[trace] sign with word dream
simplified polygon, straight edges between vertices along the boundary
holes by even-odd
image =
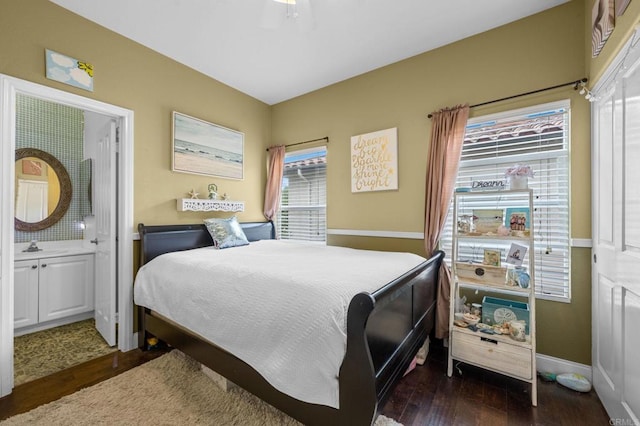
[[[398,190],[397,127],[374,132],[351,137],[351,192],[358,192]]]

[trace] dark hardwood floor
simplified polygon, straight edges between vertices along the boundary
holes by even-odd
[[[609,425],[609,418],[595,391],[584,393],[573,391],[554,382],[550,383],[538,379],[538,407],[531,406],[531,385],[527,383],[465,364],[458,364],[462,374],[454,370],[452,378],[447,377],[447,350],[442,345],[441,341],[436,340],[431,343],[428,357],[424,366],[419,366],[399,382],[392,395],[383,408],[382,414],[395,419],[406,426],[421,425],[488,425],[492,426],[509,425]]]
[[[519,381],[467,365],[459,365],[463,375],[457,373],[451,378],[446,377],[446,350],[438,340],[431,343],[429,356],[424,366],[419,366],[400,381],[381,413],[395,419],[407,426],[418,425],[587,425],[609,425],[609,419],[595,392],[581,393],[570,390],[555,383],[538,382],[538,408],[532,407],[530,403],[530,385]],[[107,379],[157,357],[165,352],[160,351],[144,352],[135,350],[125,353],[117,352],[35,381],[16,387],[12,394],[0,399],[0,420],[26,411]]]

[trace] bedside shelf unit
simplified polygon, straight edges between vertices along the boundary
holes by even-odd
[[[518,379],[531,384],[531,400],[533,406],[537,406],[535,309],[535,287],[534,270],[535,260],[533,218],[534,211],[532,189],[519,190],[460,192],[454,193],[452,256],[453,281],[451,286],[450,301],[448,364],[448,376],[452,377],[454,360],[473,365]],[[528,333],[524,342],[514,340],[508,335],[487,334],[454,325],[455,305],[460,296],[461,289],[515,297],[517,301],[526,299],[529,308]],[[515,234],[504,236],[492,231],[482,234],[469,232],[463,224],[459,224],[459,218],[478,217],[473,213],[479,209],[492,210],[502,210],[504,218],[508,209],[528,209],[528,231],[508,231]],[[484,247],[501,251],[501,266],[508,265],[505,261],[512,243],[528,248],[522,264],[530,275],[529,288],[506,285],[506,270],[481,264],[484,259]],[[463,267],[463,262],[471,262],[472,267]],[[501,271],[505,277],[504,284],[500,279]],[[476,265],[475,276],[470,274]],[[508,226],[509,218],[504,221]]]
[[[182,199],[177,199],[177,211],[202,211],[206,212],[210,211],[233,212],[244,212],[244,202],[240,201],[219,200],[205,199],[192,199],[184,198]]]

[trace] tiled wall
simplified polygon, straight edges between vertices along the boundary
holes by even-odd
[[[33,239],[40,241],[51,241],[83,239],[83,232],[79,225],[81,219],[80,192],[79,188],[80,164],[83,158],[83,124],[84,118],[83,111],[78,109],[22,95],[17,95],[16,137],[16,148],[36,148],[55,156],[67,170],[73,187],[73,194],[69,208],[64,217],[57,223],[50,227],[40,231],[32,232],[15,231],[15,243],[27,242]]]

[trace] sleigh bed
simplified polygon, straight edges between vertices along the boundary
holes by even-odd
[[[417,265],[396,275],[374,291],[357,293],[347,302],[346,321],[346,346],[337,377],[337,407],[309,402],[278,389],[240,355],[224,349],[225,345],[203,337],[203,333],[179,324],[167,316],[136,302],[140,307],[140,345],[144,350],[148,336],[153,336],[182,351],[234,383],[305,424],[332,425],[371,425],[396,383],[403,375],[418,350],[434,326],[438,272],[444,253],[438,251],[430,260],[421,259]],[[212,247],[211,236],[204,225],[182,225],[148,226],[140,224],[138,228],[141,242],[141,267],[162,254],[195,249],[201,249],[182,253],[177,253],[158,259],[157,264],[172,256],[193,256]],[[271,222],[241,223],[252,249],[258,250],[261,245],[281,243],[262,241],[274,239],[274,228]],[[288,329],[312,317],[316,307],[303,305],[302,312],[282,326]],[[193,295],[181,296],[180,289],[187,285],[186,278],[180,282],[171,282],[173,296],[176,300],[187,299]],[[243,276],[251,276],[251,265],[245,262],[241,267]],[[311,279],[303,274],[294,276],[295,280],[304,284]],[[303,360],[312,369],[316,357],[308,357]],[[270,291],[270,283],[266,283],[259,291]],[[204,323],[204,319],[196,316],[195,323]],[[225,317],[226,323],[234,323],[233,318]],[[210,279],[215,281],[216,273],[211,272]],[[252,313],[237,313],[241,318]],[[379,255],[387,257],[395,255],[390,253]],[[355,255],[364,250],[354,250]]]

